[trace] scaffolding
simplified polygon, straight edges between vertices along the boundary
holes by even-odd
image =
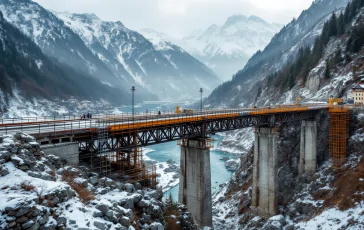
[[[97,172],[103,176],[110,176],[111,172],[111,166],[110,155],[113,153],[109,152],[109,151],[107,147],[109,135],[108,137],[108,129],[107,122],[106,120],[98,123],[98,126],[96,134],[94,138],[97,140],[97,149],[92,153],[91,154],[91,170]]]
[[[347,141],[349,137],[349,129],[350,113],[349,108],[342,107],[338,106],[334,106],[329,108],[329,112],[330,116],[329,120],[330,124],[329,131],[329,152],[332,159],[332,167],[337,168],[341,167],[346,162],[347,148]]]
[[[156,165],[148,166],[143,162],[143,156],[141,148],[135,148],[128,151],[120,151],[112,153],[108,158],[109,162],[111,162],[111,168],[112,172],[119,174],[121,179],[123,182],[134,183],[138,182],[145,186],[149,186],[155,188],[157,184],[156,177],[157,177],[156,170]]]

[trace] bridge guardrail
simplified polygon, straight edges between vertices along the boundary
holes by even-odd
[[[12,134],[20,131],[35,135],[40,135],[46,133],[49,135],[54,136],[58,133],[66,133],[73,134],[83,132],[89,132],[93,129],[100,128],[106,126],[119,125],[119,127],[131,128],[135,128],[137,124],[143,122],[147,125],[154,126],[160,124],[172,124],[174,120],[178,119],[181,122],[187,122],[200,121],[207,118],[208,115],[211,118],[217,118],[222,117],[227,118],[231,115],[238,116],[256,115],[283,112],[290,112],[307,110],[312,109],[322,109],[328,107],[325,105],[310,104],[302,106],[294,106],[290,105],[268,108],[249,108],[227,109],[205,109],[201,111],[197,110],[192,113],[181,113],[177,114],[172,111],[163,112],[160,116],[154,112],[144,113],[136,113],[133,117],[131,113],[117,114],[110,114],[97,116],[90,119],[82,120],[74,116],[74,118],[68,116],[66,120],[48,120],[41,118],[31,120],[29,117],[29,121],[26,122],[0,123],[0,134]],[[199,118],[197,119],[190,119],[192,118]]]

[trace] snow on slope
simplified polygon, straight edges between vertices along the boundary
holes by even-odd
[[[34,138],[23,133],[18,133],[14,135],[0,135],[0,201],[0,229],[10,229],[14,227],[18,229],[57,229],[61,228],[74,229],[127,229],[132,230],[137,226],[142,226],[146,229],[154,228],[159,229],[163,228],[164,219],[162,214],[163,206],[161,199],[162,195],[160,191],[143,188],[138,183],[134,184],[122,183],[105,177],[100,179],[98,174],[91,172],[85,167],[78,167],[65,166],[61,159],[53,155],[44,154],[41,150],[39,145]],[[148,215],[148,222],[143,219],[144,215]],[[137,206],[141,212],[134,212]]]
[[[185,37],[179,44],[185,49],[193,55],[206,63],[207,65],[212,67],[218,74],[223,76],[225,79],[229,78],[240,69],[244,67],[244,65],[250,56],[251,56],[257,51],[262,49],[268,44],[275,33],[279,31],[282,26],[277,24],[270,24],[255,16],[247,17],[243,15],[235,15],[228,18],[226,22],[222,25],[212,25],[203,32]],[[234,63],[229,65],[232,61]]]
[[[211,90],[221,82],[218,79],[212,71],[173,43],[162,39],[161,35],[155,33],[147,37],[151,40],[149,40],[137,32],[129,29],[119,22],[111,22],[103,21],[93,14],[81,14],[61,13],[53,12],[67,25],[84,40],[88,47],[103,60],[103,62],[115,71],[123,72],[132,77],[134,82],[146,89],[164,98],[174,96],[180,96],[168,85],[178,85],[186,97],[192,89],[186,86],[191,84],[202,87],[202,85],[195,81],[195,76],[199,76],[202,83],[208,86],[207,90]]]
[[[27,0],[2,0],[0,3],[0,10],[3,14],[5,19],[19,29],[26,35],[32,39],[47,55],[55,58],[64,63],[93,76],[98,78],[102,78],[104,81],[117,82],[115,79],[116,76],[108,69],[105,66],[85,45],[78,35],[76,34],[52,13],[33,1]]]

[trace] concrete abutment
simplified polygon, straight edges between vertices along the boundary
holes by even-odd
[[[185,204],[197,224],[201,226],[207,226],[212,227],[212,207],[211,184],[210,155],[210,151],[205,139],[184,139],[181,143],[180,177],[179,188],[179,203]]]
[[[61,143],[55,144],[41,145],[41,149],[47,154],[52,154],[59,157],[67,162],[67,164],[74,165],[78,165],[79,163],[79,144],[76,142],[69,142],[67,143]]]

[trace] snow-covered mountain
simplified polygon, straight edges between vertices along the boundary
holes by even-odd
[[[231,79],[232,75],[242,68],[243,68],[248,59],[257,51],[264,48],[270,41],[273,36],[280,30],[282,26],[278,24],[271,24],[258,17],[254,16],[247,17],[243,15],[234,15],[229,17],[223,25],[212,25],[202,32],[195,32],[181,41],[180,45],[193,55],[204,62],[226,80]]]
[[[88,47],[84,43],[77,34],[76,34],[53,14],[36,3],[29,0],[2,0],[0,3],[0,10],[3,14],[5,19],[21,30],[24,34],[31,38],[42,50],[46,55],[57,58],[60,61],[77,69],[98,78],[104,82],[112,82],[116,87],[126,82],[124,81],[119,82],[116,77],[104,64],[98,57],[94,55]]]
[[[106,85],[121,89],[125,92],[130,93],[130,88],[133,84],[139,89],[137,96],[143,99],[157,99],[156,95],[163,99],[189,96],[193,92],[197,92],[200,87],[205,88],[206,92],[211,92],[220,82],[213,71],[200,62],[177,47],[175,51],[169,50],[165,52],[155,47],[152,43],[137,32],[128,29],[120,22],[107,22],[100,20],[95,14],[75,14],[50,12],[31,0],[1,0],[0,9],[4,14],[4,18],[18,28],[25,34],[34,40],[44,53],[55,58],[64,63],[97,78]]]
[[[44,54],[38,46],[28,37],[15,27],[5,20],[0,11],[0,110],[0,115],[16,104],[29,109],[28,100],[35,103],[39,99],[46,99],[50,100],[59,99],[68,99],[72,97],[76,99],[98,100],[103,99],[107,100],[116,104],[125,103],[125,96],[121,90],[104,85],[97,79],[82,73]],[[15,98],[20,103],[13,103]]]
[[[129,29],[119,22],[109,22],[103,21],[93,14],[84,14],[54,13],[68,26],[76,33],[80,36],[87,46],[111,69],[115,72],[124,72],[123,75],[130,76],[140,86],[160,96],[161,98],[187,96],[194,92],[198,92],[198,88],[203,87],[209,92],[220,83],[220,82],[213,72],[202,63],[177,46],[171,43],[160,43],[152,39],[150,41],[139,33]],[[189,87],[192,85],[196,87]]]
[[[304,10],[298,18],[293,20],[283,28],[280,32],[275,35],[263,51],[259,51],[252,56],[244,68],[235,74],[232,80],[224,83],[215,89],[208,99],[205,104],[215,107],[218,106],[248,106],[255,103],[257,96],[261,90],[259,82],[264,80],[269,75],[281,69],[294,59],[301,48],[309,46],[313,46],[316,37],[321,34],[324,23],[329,19],[332,12],[336,10],[339,12],[342,8],[346,6],[349,0],[317,0],[312,3],[308,10]]]

